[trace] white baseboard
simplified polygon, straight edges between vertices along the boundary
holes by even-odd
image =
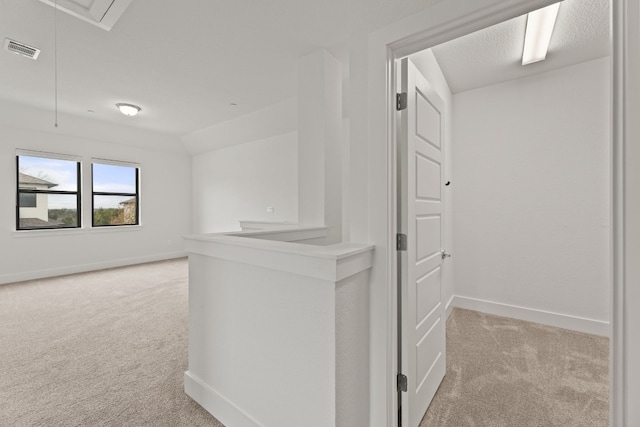
[[[448,302],[446,304],[445,308],[446,314],[446,318],[448,319],[452,313],[454,306],[453,302],[454,304],[455,295],[452,295]]]
[[[471,298],[454,295],[447,305],[447,313],[455,307],[472,310],[494,315],[508,317],[576,331],[601,336],[610,337],[610,323],[602,321],[546,311],[535,309]]]
[[[262,427],[264,426],[256,421],[215,390],[205,383],[199,378],[187,371],[184,373],[184,385],[185,393],[189,396],[222,423],[227,426],[242,427]]]
[[[131,258],[113,260],[103,262],[46,269],[4,275],[0,275],[0,285],[11,283],[38,279],[73,274],[105,269],[165,260],[186,257],[187,253],[183,251],[175,252],[146,256]]]

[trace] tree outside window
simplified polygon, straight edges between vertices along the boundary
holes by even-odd
[[[93,162],[92,167],[92,186],[93,190],[92,197],[92,223],[94,227],[136,225],[140,224],[139,211],[139,167],[133,166],[119,165]]]

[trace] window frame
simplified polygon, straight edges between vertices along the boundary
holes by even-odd
[[[134,163],[95,158],[91,160],[91,220],[92,228],[117,227],[133,227],[141,225],[140,220],[140,164]],[[136,207],[135,214],[135,224],[95,224],[95,196],[115,196],[135,198],[135,203]],[[135,169],[135,193],[117,192],[94,191],[94,165],[96,164],[112,166],[127,167]]]
[[[82,160],[74,156],[67,156],[55,153],[37,152],[31,152],[19,150],[15,153],[16,159],[16,177],[15,221],[16,231],[53,230],[76,229],[82,228],[82,165]],[[39,227],[34,227],[22,228],[20,224],[20,207],[20,194],[34,194],[37,200],[37,194],[58,195],[74,195],[76,198],[76,224],[71,226]],[[20,189],[20,157],[35,157],[56,160],[71,161],[76,163],[76,191],[60,190],[40,190],[31,188],[27,189]]]

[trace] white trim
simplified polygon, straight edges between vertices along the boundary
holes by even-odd
[[[27,238],[38,237],[59,236],[80,235],[86,232],[86,228],[75,227],[64,228],[32,229],[25,229],[19,230],[13,229],[12,232],[14,238]]]
[[[188,371],[184,373],[184,385],[185,393],[210,413],[215,414],[216,418],[225,425],[237,427],[265,427],[247,414],[218,392]]]
[[[287,221],[270,221],[248,220],[240,220],[239,223],[242,231],[247,231],[266,230],[286,228],[296,228],[300,225],[296,222],[291,223]]]
[[[455,295],[452,299],[452,307],[472,310],[494,315],[512,318],[585,333],[607,337],[610,337],[610,326],[609,322],[575,316],[508,304]]]
[[[628,81],[631,77],[627,68],[628,57],[630,53],[633,59],[639,57],[635,50],[628,51],[629,45],[635,41],[632,36],[633,32],[628,26],[637,27],[638,19],[637,14],[628,15],[629,9],[638,11],[638,0],[611,0],[611,33],[613,40],[611,68],[612,86],[611,138],[612,142],[611,168],[612,172],[612,204],[611,223],[612,231],[611,244],[612,250],[611,261],[612,271],[611,308],[610,373],[610,426],[628,426],[627,407],[629,398],[626,373],[626,346],[624,338],[626,334],[625,313],[625,169],[625,146],[631,142],[626,133],[627,125],[636,121],[627,119],[627,92],[632,88]],[[632,19],[629,24],[626,19]]]
[[[58,236],[79,235],[87,233],[100,233],[123,232],[143,231],[143,225],[115,225],[113,226],[84,227],[76,228],[62,228],[40,229],[35,229],[13,230],[12,233],[14,238],[24,238],[41,237]]]
[[[300,239],[295,238],[295,230],[284,230],[290,238],[285,241],[250,238],[253,233],[247,233],[248,237],[240,237],[243,233],[226,235],[220,234],[185,237],[185,250],[190,254],[196,254],[241,263],[252,265],[297,275],[333,282],[339,281],[372,267],[373,261],[374,245],[347,242],[323,246],[298,243]]]
[[[95,263],[78,265],[58,268],[54,268],[4,275],[0,275],[0,285],[31,280],[60,276],[112,268],[152,262],[186,257],[188,255],[183,251],[139,257],[124,259]]]
[[[16,156],[22,156],[35,157],[62,160],[78,162],[82,163],[84,157],[77,155],[73,155],[58,153],[49,152],[33,150],[21,149],[16,149]]]
[[[387,309],[387,323],[388,327],[387,340],[387,418],[387,425],[395,427],[398,423],[398,416],[400,408],[399,396],[397,390],[397,375],[400,371],[400,362],[399,358],[400,338],[398,331],[399,322],[397,309],[400,302],[398,291],[398,261],[396,243],[396,236],[399,231],[398,222],[397,192],[398,184],[398,161],[395,138],[397,137],[397,114],[396,109],[392,108],[400,82],[394,77],[398,71],[392,50],[386,44],[386,74],[391,77],[386,81],[387,129],[387,141],[392,142],[387,144],[387,155],[388,159],[387,172],[387,193],[391,200],[387,205],[387,235],[388,243],[387,264],[392,266],[388,270],[387,279],[389,284],[387,292],[387,302],[392,307]],[[371,419],[371,426],[379,421]],[[370,65],[373,58],[369,57]],[[376,406],[373,402],[369,406]],[[377,369],[371,365],[372,370]]]
[[[445,308],[446,316],[447,320],[450,316],[452,312],[454,307],[455,307],[454,303],[456,295],[452,295],[448,302],[447,301]]]
[[[613,39],[613,49],[611,53],[611,78],[613,82],[611,93],[611,140],[613,141],[611,149],[611,176],[613,189],[611,197],[611,248],[613,252],[611,259],[611,278],[613,285],[610,292],[611,325],[609,351],[611,357],[609,369],[610,406],[609,417],[609,426],[625,426],[625,383],[624,368],[625,362],[624,333],[624,197],[624,161],[625,93],[626,89],[625,78],[625,41],[626,37],[625,0],[617,1],[611,0],[611,35]]]
[[[143,225],[139,224],[135,225],[124,224],[122,225],[95,226],[85,228],[91,233],[100,233],[121,232],[134,232],[143,230]]]
[[[125,161],[108,159],[98,158],[91,157],[91,163],[101,164],[114,166],[131,167],[136,168],[140,168],[140,163],[134,162]]]
[[[268,229],[248,230],[239,232],[221,233],[224,235],[240,237],[244,237],[262,239],[273,241],[294,242],[302,242],[313,239],[323,238],[328,236],[328,231],[327,227],[311,227],[297,226],[291,227],[283,227]]]

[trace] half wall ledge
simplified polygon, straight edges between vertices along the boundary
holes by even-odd
[[[187,236],[184,246],[189,255],[189,367],[184,377],[186,393],[224,424],[231,426],[280,426],[284,425],[327,426],[363,426],[367,424],[369,385],[369,272],[373,263],[373,245],[348,242],[324,246],[322,242],[327,232],[325,227],[288,227],[284,229]]]

